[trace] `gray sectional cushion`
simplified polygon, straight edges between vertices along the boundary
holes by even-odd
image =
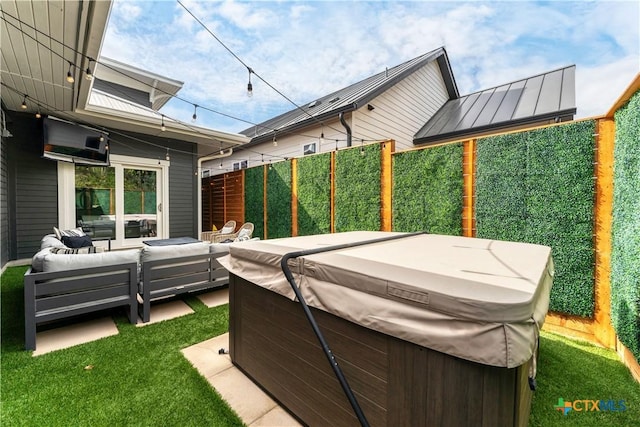
[[[199,242],[197,243],[179,245],[159,246],[145,246],[141,249],[140,258],[141,263],[158,260],[174,258],[193,255],[205,254],[209,253],[209,244],[204,242]]]
[[[43,265],[44,257],[49,254],[51,253],[52,247],[45,247],[38,252],[33,256],[31,265],[34,272],[39,272],[43,271]]]
[[[55,234],[47,234],[42,238],[41,243],[41,249],[43,249],[53,247],[66,247],[62,242],[61,240],[57,238]]]
[[[210,244],[210,252],[213,253],[221,253],[225,254],[229,253],[229,247],[230,243],[212,243],[214,244]]]
[[[42,271],[47,272],[72,270],[86,268],[135,262],[138,263],[139,259],[140,250],[136,249],[131,250],[117,251],[87,254],[53,254],[51,253],[44,255],[42,264],[43,268]]]

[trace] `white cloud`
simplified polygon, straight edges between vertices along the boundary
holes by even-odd
[[[630,2],[495,2],[483,3],[435,2],[261,2],[218,2],[181,0],[184,5],[251,68],[288,97],[301,104],[439,47],[446,47],[461,95],[488,88],[572,64],[577,64],[576,90],[579,116],[604,113],[639,69],[639,4]],[[294,107],[253,75],[254,97],[249,100],[246,95],[248,71],[180,6],[172,2],[116,1],[103,50],[104,55],[186,82],[180,97],[257,123]],[[220,118],[220,123],[238,130],[248,127],[246,123],[229,124],[228,120]],[[183,119],[190,120],[193,107],[184,102]],[[177,101],[171,111],[181,111]],[[127,8],[139,10],[126,13]]]
[[[640,69],[640,65],[638,55],[630,55],[616,61],[598,66],[590,67],[583,67],[576,70],[576,87],[580,89],[576,91],[576,100],[578,107],[577,117],[591,117],[605,114],[613,105],[615,101],[619,98],[635,77]]]

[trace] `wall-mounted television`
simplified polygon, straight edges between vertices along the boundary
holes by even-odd
[[[43,157],[54,160],[70,162],[82,164],[101,165],[109,165],[108,144],[108,135],[101,131],[75,124],[49,116],[43,119]]]

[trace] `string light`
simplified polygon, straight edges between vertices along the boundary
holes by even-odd
[[[276,134],[274,133],[273,139],[272,143],[274,147],[277,147],[278,146],[277,137],[276,139]]]
[[[223,168],[223,164],[222,159],[219,166],[219,169],[222,169]]]
[[[277,93],[311,118],[317,121],[318,120],[265,80],[249,67],[220,40],[195,16],[179,1],[177,2],[206,30],[224,47],[249,70],[249,74],[254,74],[263,81]],[[54,41],[78,54],[83,56],[88,60],[90,65],[92,61],[99,63],[97,60],[85,55],[80,52],[47,34],[44,33],[33,26],[8,13],[3,10],[3,14],[15,20],[24,26],[32,30],[36,33],[49,38],[49,40]],[[20,31],[26,36],[30,37],[33,41],[57,55],[62,59],[66,60],[64,57],[53,50],[49,46],[33,36],[27,33],[21,28],[3,18],[5,22]],[[217,114],[256,126],[256,132],[258,124],[208,108],[200,107]],[[69,65],[69,70],[67,74],[67,78],[71,77],[71,83],[75,81],[72,70],[75,66],[72,62],[68,61]],[[193,103],[188,100],[165,91],[161,91],[166,94],[171,95],[176,99],[192,104]],[[123,74],[123,72],[106,64],[100,63],[104,66],[116,72]],[[93,78],[94,74],[90,71],[90,67],[87,67],[89,75]],[[133,78],[137,81],[150,86],[148,83]],[[333,129],[340,133],[345,133],[342,131],[329,126]],[[89,77],[85,75],[85,78],[89,79]],[[309,135],[298,134],[305,136]]]
[[[104,139],[104,135],[101,134],[99,138],[99,142],[104,142],[105,138]]]
[[[223,155],[224,153],[222,141],[220,141],[220,155]]]
[[[249,67],[247,67],[248,72],[249,74],[249,78],[247,86],[247,95],[248,97],[252,97],[253,95],[253,90],[251,80],[251,75],[253,72],[253,70]]]
[[[264,163],[264,153],[261,153],[261,162]]]
[[[166,155],[165,157],[166,161],[170,161],[169,148],[167,148],[166,151]]]
[[[67,82],[72,83],[74,83],[75,80],[72,71],[72,64],[73,63],[69,62],[69,70],[68,70],[66,78]]]
[[[38,119],[42,118],[41,117],[40,109],[38,105],[37,113],[36,111],[35,117]]]
[[[363,156],[365,155],[364,144],[363,146],[364,142],[364,139],[362,139],[361,142],[360,154]]]
[[[192,116],[192,121],[195,122],[196,122],[197,118],[197,111],[198,105],[196,104],[194,104],[194,112]]]
[[[166,127],[164,121],[164,114],[162,114],[161,117],[161,125],[160,129],[162,132],[166,131]]]
[[[25,93],[23,100],[23,101],[20,107],[21,107],[21,109],[25,110],[27,109],[26,98],[27,100],[27,96]]]
[[[92,58],[88,58],[89,64],[88,62],[87,68],[85,72],[85,79],[89,81],[93,80],[93,76],[92,72],[90,68],[90,63],[91,65]]]
[[[319,140],[320,147],[324,144],[325,140],[324,136],[323,127],[321,133]]]

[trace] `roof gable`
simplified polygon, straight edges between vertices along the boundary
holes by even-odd
[[[445,49],[441,47],[401,64],[376,74],[358,82],[319,98],[271,119],[246,129],[240,133],[253,138],[252,144],[270,140],[275,132],[287,132],[304,127],[314,122],[337,116],[341,112],[352,111],[366,104],[374,98],[428,63],[437,59],[450,98],[457,98],[459,95]]]
[[[573,65],[520,80],[450,100],[417,132],[414,138],[414,145],[445,140],[490,130],[538,123],[550,120],[564,120],[576,113],[575,96],[575,65]]]

